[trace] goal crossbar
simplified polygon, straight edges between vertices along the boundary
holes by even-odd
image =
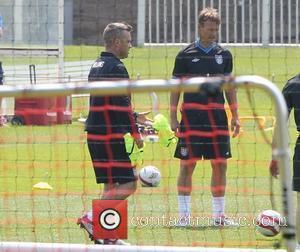
[[[1,86],[0,93],[0,97],[47,97],[51,95],[56,95],[61,96],[77,94],[110,95],[118,95],[134,93],[153,92],[151,91],[160,92],[199,92],[201,89],[209,87],[209,92],[214,92],[213,88],[219,88],[226,89],[234,87],[247,87],[249,82],[257,88],[264,89],[273,96],[275,91],[281,96],[280,92],[272,82],[262,77],[252,75],[254,76],[226,77],[199,77],[187,79],[175,79],[165,80],[161,79],[141,80],[132,81],[128,80],[115,81],[85,82],[76,82],[60,83],[59,85],[47,84],[38,85],[38,83],[33,86],[20,86],[16,87],[7,85]],[[283,114],[286,116],[287,112]]]

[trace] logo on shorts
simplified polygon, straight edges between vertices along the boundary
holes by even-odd
[[[222,55],[215,55],[215,59],[217,63],[218,64],[222,64],[223,63],[223,59]]]
[[[187,147],[181,147],[180,150],[181,155],[185,157],[188,155],[188,151]]]

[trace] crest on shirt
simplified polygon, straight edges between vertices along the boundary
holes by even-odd
[[[215,55],[215,59],[217,63],[218,65],[219,63],[219,65],[223,63],[223,59],[222,55]]]

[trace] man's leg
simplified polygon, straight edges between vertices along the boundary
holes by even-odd
[[[137,183],[136,181],[132,181],[127,183],[121,184],[116,183],[111,185],[109,184],[104,184],[104,190],[102,195],[101,200],[124,200],[131,195],[136,191]],[[105,244],[112,245],[131,245],[120,239],[104,239],[103,243]]]
[[[0,126],[5,125],[6,121],[5,117],[3,116],[4,112],[2,106],[2,98],[0,98]],[[0,85],[3,85],[3,73],[2,64],[0,61]]]
[[[300,249],[300,136],[298,136],[295,147],[294,151],[293,162],[293,189],[296,193],[296,239],[298,243],[297,245],[298,247],[296,248]]]
[[[127,183],[122,184],[118,184],[116,183],[111,185],[109,184],[104,184],[104,190],[101,199],[104,200],[124,200],[135,192],[137,186],[137,182],[136,181],[132,181]]]
[[[112,184],[104,184],[104,188],[101,200],[124,200],[135,192],[137,183],[135,182],[137,181],[132,181],[127,183],[121,184],[116,183]],[[77,224],[79,225],[87,231],[91,240],[93,240],[97,244],[108,244],[125,245],[129,245],[129,244],[119,239],[120,240],[112,240],[108,239],[102,240],[94,240],[93,233],[93,215],[92,211],[89,211],[80,218],[78,219]]]
[[[225,215],[225,200],[226,178],[227,164],[227,160],[223,159],[221,160],[211,160],[212,171],[211,184],[212,201],[213,217],[217,218],[221,217]]]
[[[297,192],[297,200],[296,215],[296,235],[298,236],[296,236],[299,248],[300,248],[300,192]]]
[[[189,161],[181,160],[180,163],[180,169],[178,178],[177,183],[178,195],[178,199],[179,217],[183,226],[188,225],[187,220],[190,215],[190,206],[192,186],[192,175],[197,162],[193,161]]]
[[[4,74],[2,66],[2,62],[0,62],[0,85],[3,85],[3,74]]]

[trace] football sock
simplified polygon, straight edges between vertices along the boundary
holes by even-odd
[[[191,196],[185,195],[178,195],[178,205],[179,213],[179,217],[188,217],[190,214],[190,208]]]
[[[93,220],[93,212],[92,211],[88,211],[86,214],[88,218],[88,219]]]
[[[225,197],[212,197],[212,201],[213,217],[216,218],[222,216],[225,214]]]

